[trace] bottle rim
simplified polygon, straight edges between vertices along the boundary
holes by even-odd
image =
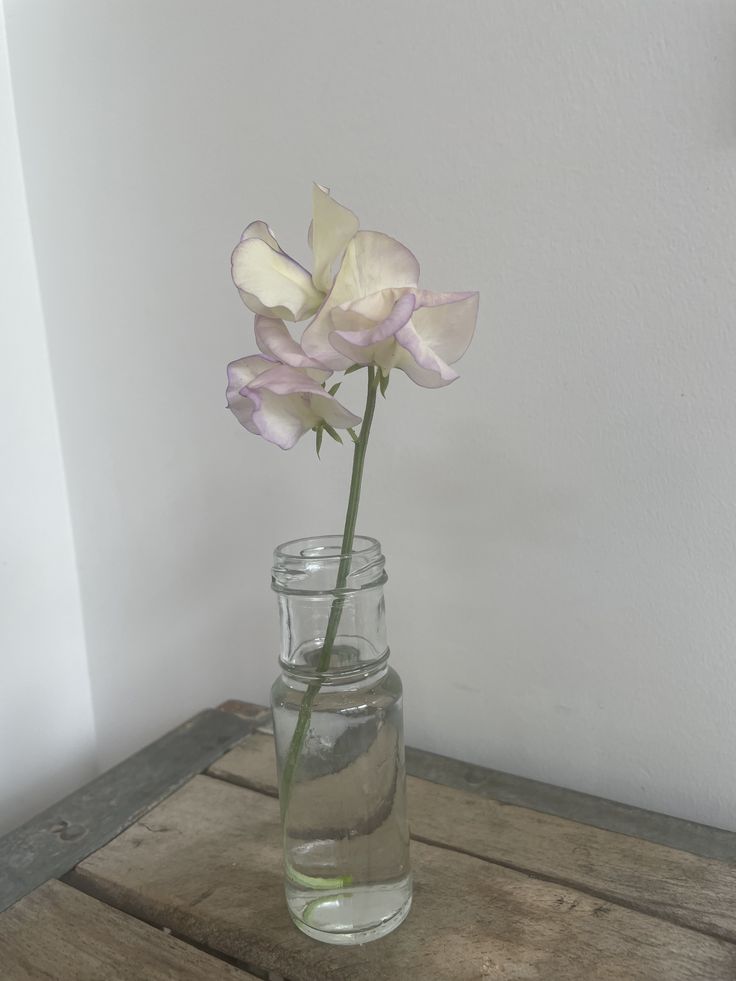
[[[355,535],[352,549],[348,552],[343,552],[342,535],[323,535],[294,539],[275,547],[272,571],[272,588],[277,592],[315,596],[324,595],[338,596],[381,585],[386,582],[385,561],[379,541],[371,536]],[[340,567],[345,563],[349,564],[344,587],[337,588],[336,583]]]
[[[342,535],[333,534],[331,535],[311,536],[294,539],[278,545],[274,551],[274,564],[284,561],[297,564],[300,560],[305,564],[313,562],[338,563],[344,558],[366,557],[372,552],[379,556],[381,552],[380,542],[371,536],[354,535],[353,548],[348,552],[342,552]]]

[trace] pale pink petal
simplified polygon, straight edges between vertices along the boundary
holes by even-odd
[[[414,292],[410,287],[386,289],[335,307],[331,310],[331,318],[335,329],[346,330],[360,330],[381,323],[389,317],[397,302],[408,293]]]
[[[275,359],[257,355],[251,355],[232,362],[227,366],[228,394],[232,391],[236,392],[263,372],[274,367],[276,363]]]
[[[249,430],[284,449],[291,449],[301,436],[314,427],[313,416],[307,400],[297,396],[278,396],[267,389],[256,390],[246,387],[242,394],[252,405]]]
[[[282,320],[270,318],[258,314],[255,319],[255,334],[257,346],[266,356],[271,357],[287,365],[298,368],[308,368],[319,372],[319,380],[325,380],[332,374],[321,363],[305,354],[302,348],[292,337],[288,329]]]
[[[411,293],[406,293],[397,300],[388,316],[380,322],[374,324],[362,315],[357,314],[363,322],[358,330],[337,329],[329,334],[330,341],[334,347],[336,338],[342,339],[355,346],[364,347],[375,344],[394,336],[411,318],[415,305],[415,296]],[[333,322],[338,329],[355,322],[351,318],[352,310],[339,307],[332,311]]]
[[[230,401],[228,406],[240,424],[250,432],[255,435],[261,435],[260,430],[252,419],[253,412],[255,408],[255,403],[251,399],[240,394],[236,398]],[[247,388],[243,390],[247,391]]]
[[[241,424],[251,432],[258,434],[258,430],[252,421],[253,405],[252,401],[242,395],[240,391],[260,374],[269,369],[274,367],[274,361],[255,355],[242,358],[229,364],[227,368],[228,384],[226,394],[227,404]]]
[[[251,369],[249,383],[227,401],[241,423],[250,431],[285,449],[291,448],[302,435],[324,420],[336,428],[346,428],[358,425],[361,418],[348,410],[303,370],[257,358],[254,360],[266,362],[267,367],[254,375]]]
[[[306,393],[321,394],[325,391],[317,381],[309,376],[305,371],[286,365],[277,363],[271,365],[268,369],[262,372],[248,383],[250,388],[254,390],[265,388],[279,395],[287,395],[297,393]]]

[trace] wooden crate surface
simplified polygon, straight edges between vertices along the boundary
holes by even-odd
[[[477,792],[463,778],[463,765],[437,759],[415,764],[408,784],[416,897],[409,917],[395,933],[362,947],[340,948],[320,944],[300,934],[290,922],[284,901],[272,736],[256,729],[259,709],[230,703],[226,714],[240,718],[245,728],[240,740],[213,715],[221,751],[195,754],[188,780],[181,766],[165,797],[158,780],[148,810],[128,801],[128,828],[83,852],[61,881],[46,882],[0,914],[0,980],[112,981],[122,979],[270,978],[291,981],[459,981],[494,978],[545,981],[736,981],[736,864],[730,857],[736,835],[642,813],[646,838],[620,831],[637,825],[637,810],[611,804],[610,813],[593,799],[580,803],[587,822],[572,820],[576,795],[540,785],[542,794],[507,775],[481,777]],[[554,800],[555,815],[539,810],[539,800]],[[489,783],[502,785],[501,801],[486,793]],[[438,766],[452,785],[436,783]],[[39,828],[31,828],[25,838],[36,841]],[[17,849],[18,835],[5,846]],[[25,875],[26,892],[34,876]]]

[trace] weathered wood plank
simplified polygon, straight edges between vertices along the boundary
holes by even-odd
[[[425,981],[463,981],[481,978],[533,981],[729,981],[736,977],[736,946],[452,850],[416,843],[412,846],[416,885],[413,911],[400,930],[377,942],[350,949],[319,945],[300,934],[290,923],[283,898],[278,803],[272,797],[200,775],[126,832],[89,858],[70,874],[70,880],[105,900],[207,947],[298,981],[388,981],[407,978]]]
[[[200,772],[223,753],[255,728],[258,719],[248,720],[227,712],[210,709],[204,711],[0,839],[0,911],[49,879],[61,876],[87,855],[108,841],[126,827],[137,817],[183,784],[194,774]]]
[[[228,964],[53,879],[0,915],[0,976],[6,981],[129,981],[256,981],[255,976]]]
[[[570,789],[500,771],[407,746],[406,751],[406,768],[410,775],[480,796],[558,816],[606,830],[642,838],[653,842],[736,865],[736,832],[701,824]],[[273,735],[269,708],[244,702],[250,712],[257,710],[264,715],[256,730]],[[229,706],[244,703],[230,702],[219,707],[237,711]]]
[[[237,699],[229,699],[217,706],[218,710],[232,713],[246,719],[257,720],[259,725],[264,722],[270,722],[271,713],[267,707],[257,703],[248,702]]]
[[[705,857],[736,864],[736,833],[542,782],[431,753],[408,746],[406,752],[407,772],[423,779],[477,795],[591,825],[600,829],[633,836]]]
[[[524,808],[509,805],[410,776],[408,780],[409,811],[412,834],[416,839],[474,853],[488,860],[539,875],[698,930],[736,941],[736,868],[728,864]],[[273,738],[256,732],[212,765],[208,773],[271,795],[277,794]],[[312,806],[318,816],[321,804],[318,793]]]

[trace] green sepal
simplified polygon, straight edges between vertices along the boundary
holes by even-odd
[[[315,428],[316,436],[316,452],[319,459],[322,442],[323,436],[324,431],[321,425]]]
[[[379,384],[381,395],[385,398],[387,389],[389,384],[390,375],[388,373],[384,375],[381,370],[379,373]]]
[[[334,396],[339,389],[341,384],[341,382],[337,382],[339,383],[334,384],[329,390],[328,394],[332,396]]]
[[[357,444],[359,440],[359,439],[353,428],[348,428],[347,431],[351,438],[353,442],[353,443]]]
[[[334,440],[341,444],[344,442],[338,432],[331,426],[327,423],[323,421],[322,424],[322,429],[328,433]]]
[[[344,374],[348,375],[367,366],[358,364],[354,364],[345,369]]]

